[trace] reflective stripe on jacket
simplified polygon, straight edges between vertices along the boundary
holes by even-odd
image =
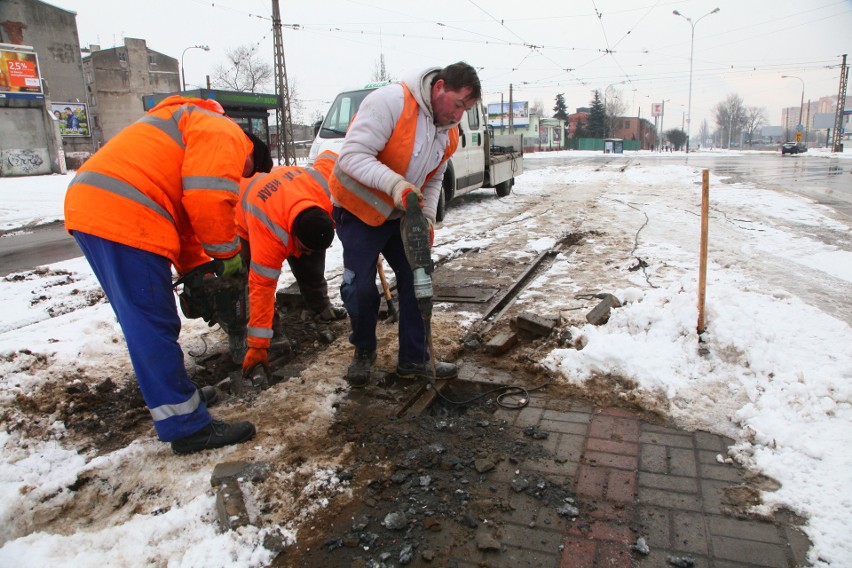
[[[364,222],[372,226],[378,226],[384,223],[395,209],[393,198],[385,192],[365,185],[349,175],[338,166],[334,170],[329,182],[330,189],[335,202],[355,215]],[[415,147],[419,110],[417,102],[407,85],[403,84],[404,98],[402,111],[391,135],[383,149],[376,155],[376,159],[401,176],[405,176]],[[448,141],[439,165],[428,174],[424,182],[428,182],[455,151],[458,144],[459,136],[457,127],[448,131]]]
[[[331,216],[332,205],[330,200],[327,179],[338,157],[333,152],[327,151],[319,155],[313,167],[307,168],[291,166],[274,168],[270,173],[257,175],[252,178],[243,180],[240,199],[236,212],[236,217],[239,235],[248,241],[251,254],[249,277],[249,303],[248,346],[258,348],[268,348],[271,340],[276,288],[283,263],[289,257],[302,255],[291,237],[292,224],[299,213],[311,207],[320,207]]]
[[[77,230],[167,257],[181,273],[212,258],[228,258],[240,250],[233,216],[247,156],[252,153],[252,144],[239,126],[223,114],[222,107],[215,101],[172,96],[164,100],[143,117],[120,132],[82,165],[69,186],[65,201],[65,221],[67,231]]]

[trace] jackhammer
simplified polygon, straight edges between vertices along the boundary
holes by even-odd
[[[218,323],[228,336],[229,342],[229,350],[232,360],[241,365],[246,349],[246,328],[248,320],[248,303],[245,273],[225,277],[221,276],[224,268],[222,261],[217,259],[203,264],[189,271],[175,282],[174,287],[183,286],[178,295],[182,312],[188,318],[202,318],[211,327]]]
[[[434,387],[435,367],[432,345],[431,322],[433,303],[433,297],[432,274],[434,267],[431,256],[430,225],[422,210],[417,196],[412,192],[406,197],[406,214],[401,221],[400,228],[405,254],[413,272],[413,278],[414,290],[423,322],[430,355],[430,363],[432,370],[432,376],[430,381]]]

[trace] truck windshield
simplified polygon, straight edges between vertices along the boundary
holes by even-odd
[[[373,89],[364,89],[364,90],[345,92],[338,95],[331,106],[328,113],[321,126],[320,135],[323,138],[343,138],[347,130],[352,119],[356,113],[362,101]]]

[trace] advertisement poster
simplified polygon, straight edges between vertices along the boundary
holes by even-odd
[[[90,136],[86,104],[66,102],[55,102],[51,104],[51,111],[54,117],[59,122],[60,132],[63,137],[86,137]]]
[[[488,125],[497,128],[501,127],[501,119],[503,128],[508,128],[509,124],[509,102],[503,102],[501,111],[501,103],[490,103],[487,105],[488,117]],[[529,124],[529,101],[513,101],[512,106],[512,119],[513,127],[520,128],[526,128]]]
[[[23,52],[8,50],[0,50],[0,93],[19,94],[42,94],[41,82],[36,54],[31,52]]]

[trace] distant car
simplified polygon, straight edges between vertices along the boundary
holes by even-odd
[[[781,151],[782,155],[787,154],[797,154],[807,152],[807,146],[800,142],[789,141],[785,143],[781,146]]]

